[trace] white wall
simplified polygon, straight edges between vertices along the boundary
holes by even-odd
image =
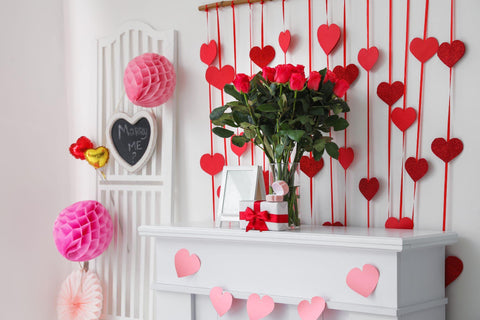
[[[0,201],[1,205],[0,250],[0,319],[39,319],[50,320],[56,318],[55,306],[58,289],[69,268],[69,263],[58,254],[52,237],[53,223],[58,213],[70,203],[69,196],[70,184],[67,167],[68,151],[68,115],[65,96],[63,16],[61,0],[43,2],[29,0],[25,1],[4,2],[0,11],[0,38],[2,42],[0,53],[0,98],[2,102],[0,121],[2,136],[2,149],[0,153]]]
[[[67,146],[82,134],[95,139],[96,77],[96,39],[111,33],[123,22],[134,19],[146,22],[158,29],[176,29],[178,33],[178,100],[176,150],[176,221],[194,221],[211,219],[209,178],[198,166],[200,156],[209,150],[208,127],[208,93],[204,79],[205,66],[198,59],[199,46],[206,40],[205,15],[198,12],[196,7],[205,2],[192,0],[176,1],[68,0],[63,2],[65,7],[65,49],[63,53],[61,2],[17,2],[5,5],[0,14],[2,23],[1,38],[5,43],[0,51],[0,83],[5,112],[0,120],[5,133],[18,131],[18,122],[26,128],[7,143],[1,157],[3,186],[1,190],[3,227],[0,234],[2,252],[8,252],[1,265],[0,314],[2,318],[23,319],[54,319],[54,298],[67,264],[56,252],[51,235],[53,221],[60,210],[72,202],[94,197],[94,173],[85,163],[72,159],[67,152]],[[480,114],[476,106],[475,86],[480,67],[476,54],[480,48],[478,37],[480,2],[473,0],[459,0],[457,4],[457,37],[467,44],[467,54],[455,69],[454,135],[462,139],[465,145],[464,153],[452,164],[449,195],[449,228],[459,233],[461,241],[448,250],[463,259],[466,266],[462,276],[448,288],[449,303],[448,308],[449,319],[476,319],[476,293],[480,283],[475,271],[480,265],[480,237],[476,231],[480,222],[480,209],[474,204],[480,172],[476,166],[480,136],[476,130],[476,119]],[[422,154],[434,163],[428,177],[420,185],[416,224],[418,228],[441,229],[443,167],[428,149],[433,137],[445,136],[445,126],[448,73],[438,61],[430,61],[426,68],[424,135]],[[356,190],[357,180],[365,174],[365,72],[350,93],[352,110],[351,143],[356,149],[358,162],[353,166],[349,193],[352,197],[349,203],[350,222],[355,225],[365,225],[365,202]],[[387,1],[375,0],[372,42],[385,50],[380,66],[372,75],[372,85],[387,80],[386,52],[388,37],[385,26],[387,22]],[[385,178],[386,154],[385,126],[386,109],[372,93],[374,108],[374,174]],[[307,34],[306,19],[294,19],[292,12],[306,13],[306,1],[288,0],[287,22],[291,31],[299,35],[292,62],[307,64],[306,38]],[[403,78],[404,1],[394,1],[396,5],[394,20],[396,31],[394,62],[394,80]],[[448,0],[431,1],[429,33],[444,41],[448,39]],[[364,14],[353,15],[363,8],[360,1],[350,1],[349,24],[359,26],[350,32],[350,58],[365,44]],[[316,215],[319,221],[324,221],[329,217],[328,192],[328,171],[324,169],[316,179]],[[275,40],[280,29],[280,8],[277,1],[266,10],[267,33],[266,42],[277,46]],[[419,64],[410,57],[408,104],[417,107]],[[246,46],[247,21],[239,21],[239,69],[247,73]],[[421,1],[412,1],[411,35],[420,36],[422,32],[423,8]],[[386,216],[387,198],[384,190],[374,202],[373,225],[382,226]],[[230,39],[231,13],[222,15],[226,63],[233,63]],[[341,1],[330,0],[331,19],[341,25]],[[325,22],[321,2],[315,2],[315,25]],[[324,56],[316,45],[314,63],[316,70],[325,65]],[[414,133],[408,133],[409,156],[414,148]],[[341,63],[341,50],[332,57],[332,65]],[[256,13],[256,39],[258,44],[259,17]],[[406,199],[406,207],[411,209],[412,201],[410,194]],[[245,17],[248,12],[238,8],[239,16]],[[394,135],[394,145],[399,146],[399,135]],[[341,195],[342,189],[339,181],[336,192]],[[213,37],[214,14],[210,18]],[[278,48],[277,63],[282,62]],[[26,308],[22,301],[32,303]],[[65,52],[66,65],[62,63]],[[64,83],[64,68],[67,75]]]

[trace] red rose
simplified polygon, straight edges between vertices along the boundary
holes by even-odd
[[[303,74],[301,75],[305,76],[305,71],[304,73],[305,66],[301,65],[297,65],[297,66],[293,68],[293,72]]]
[[[288,82],[293,71],[293,68],[295,68],[291,65],[287,65],[283,64],[285,65],[277,65],[275,69],[275,76],[274,81],[278,83],[284,83]]]
[[[349,83],[345,80],[343,79],[339,79],[335,84],[334,89],[334,94],[338,97],[343,97],[348,89],[349,89]]]
[[[293,90],[300,91],[298,90],[303,90],[306,80],[305,76],[303,74],[299,73],[292,73],[290,78],[289,80],[290,84],[290,88]]]
[[[268,67],[263,67],[262,72],[262,77],[268,81],[273,82],[275,79],[275,72],[276,72],[274,68]]]
[[[335,84],[337,81],[338,80],[336,74],[329,70],[327,70],[326,73],[325,77],[323,82],[325,82],[329,81]]]
[[[314,90],[318,90],[321,81],[321,77],[320,73],[316,71],[312,71],[309,78],[307,85],[309,89]]]
[[[250,88],[250,82],[249,77],[245,74],[239,73],[241,74],[237,74],[233,82],[234,85],[237,90],[238,91],[244,93],[248,93],[248,92]]]

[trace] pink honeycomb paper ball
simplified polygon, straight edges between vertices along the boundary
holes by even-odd
[[[129,62],[124,73],[124,85],[127,96],[132,103],[136,105],[149,108],[158,106],[168,101],[173,94],[176,83],[176,76],[174,67],[168,59],[155,53],[146,53],[136,57]]]
[[[71,261],[87,261],[96,258],[107,249],[111,241],[113,233],[113,225],[112,220],[108,211],[101,203],[91,200],[86,200],[75,203],[64,209],[57,218],[54,225],[53,235],[58,251],[67,259]]]

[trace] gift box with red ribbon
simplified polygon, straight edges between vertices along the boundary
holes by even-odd
[[[268,231],[268,230],[275,231],[279,231],[288,229],[288,203],[284,201],[280,202],[256,201],[250,200],[252,201],[240,201],[239,206],[240,227],[247,231],[251,230]]]

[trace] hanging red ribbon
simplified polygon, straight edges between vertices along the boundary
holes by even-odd
[[[249,52],[251,51],[252,47],[252,5],[250,2],[250,0],[248,0],[249,8]],[[255,152],[254,145],[253,143],[250,143],[251,161],[251,165],[253,166],[255,162],[254,160],[255,156]],[[253,75],[253,64],[250,58],[250,77],[254,76]]]
[[[216,4],[216,13],[217,29],[217,33],[218,53],[219,69],[222,69],[222,50],[220,33],[219,12],[219,6],[217,2]],[[227,144],[227,139],[224,138],[224,151],[225,165],[229,166],[228,165],[228,161]],[[223,106],[225,104],[224,99],[224,93],[222,89],[221,92],[221,102]]]
[[[308,16],[309,42],[309,71],[310,75],[312,71],[312,11],[311,6],[312,4],[312,0],[308,0]]]

